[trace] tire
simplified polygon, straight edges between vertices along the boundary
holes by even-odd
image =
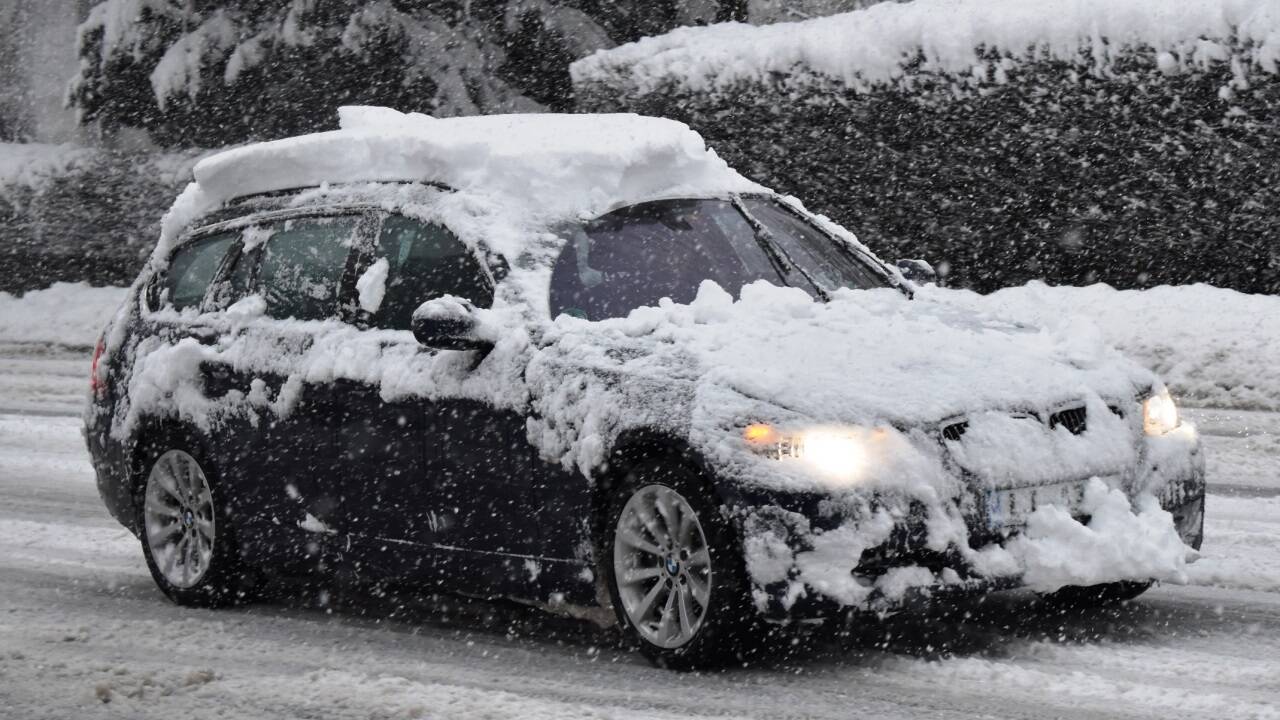
[[[643,460],[632,467],[615,489],[604,526],[604,556],[611,598],[620,628],[650,661],[660,667],[679,670],[710,669],[741,662],[761,637],[758,618],[750,598],[743,557],[729,522],[722,515],[712,489],[697,473],[672,460]],[[693,524],[686,522],[686,511],[692,511]],[[676,533],[669,532],[668,525],[675,525]]]
[[[177,605],[200,607],[221,607],[249,600],[256,582],[240,558],[233,527],[214,466],[194,442],[178,436],[151,443],[145,454],[136,499],[136,523],[147,566],[157,587]]]
[[[1061,607],[1074,608],[1087,608],[1113,606],[1138,597],[1154,584],[1150,581],[1120,581],[1090,586],[1067,586],[1043,596],[1045,600]]]

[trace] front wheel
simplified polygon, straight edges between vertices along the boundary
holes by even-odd
[[[175,443],[152,454],[138,509],[144,555],[152,577],[163,593],[177,604],[210,607],[232,604],[247,596],[246,577],[234,542],[228,515],[217,505],[216,484],[211,467],[204,466],[190,450]]]
[[[755,625],[742,558],[730,526],[720,513],[708,487],[695,473],[676,465],[648,461],[631,470],[612,503],[607,529],[609,582],[614,607],[620,623],[648,658],[661,667],[684,669],[719,666],[736,661],[754,639]]]

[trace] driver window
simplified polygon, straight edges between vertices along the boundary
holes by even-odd
[[[488,307],[492,305],[493,291],[480,264],[471,250],[449,230],[441,225],[424,223],[401,215],[389,215],[385,219],[380,230],[374,263],[385,259],[388,265],[382,300],[370,319],[370,326],[389,329],[410,329],[413,312],[424,302],[447,294],[466,299],[477,307]]]

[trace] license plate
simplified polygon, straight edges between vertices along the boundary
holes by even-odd
[[[1073,480],[1051,484],[1029,487],[993,490],[987,492],[985,504],[988,528],[994,530],[1017,528],[1025,525],[1028,516],[1038,508],[1051,505],[1061,507],[1074,516],[1079,516],[1087,481]]]

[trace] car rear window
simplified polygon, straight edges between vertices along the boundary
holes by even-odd
[[[225,232],[199,239],[182,246],[172,256],[165,279],[166,301],[178,310],[199,306],[213,277],[219,268],[231,245],[239,236],[239,232]]]
[[[259,272],[259,281],[268,314],[273,317],[313,320],[335,317],[338,312],[337,299],[340,281],[355,239],[360,218],[353,216],[290,221],[271,235],[263,249]]]

